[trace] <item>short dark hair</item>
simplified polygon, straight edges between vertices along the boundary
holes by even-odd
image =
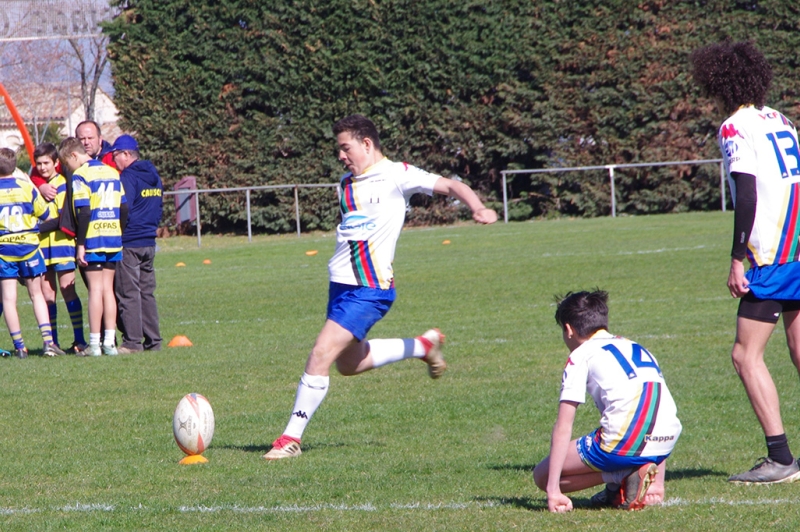
[[[752,42],[732,42],[726,41],[697,49],[691,54],[692,74],[695,81],[704,91],[707,96],[721,99],[727,113],[732,113],[742,105],[751,104],[760,109],[764,107],[772,78],[772,70],[765,57]]]
[[[371,120],[364,116],[359,114],[354,114],[343,118],[336,122],[333,127],[333,133],[337,136],[343,132],[349,132],[352,136],[360,141],[369,138],[372,142],[376,149],[381,150],[379,135],[378,131],[375,125]]]
[[[58,148],[52,143],[46,142],[36,146],[33,155],[34,159],[33,163],[40,157],[46,156],[50,157],[53,162],[58,162]]]
[[[16,167],[16,154],[13,149],[7,148],[0,148],[0,176],[4,177],[12,175]]]
[[[593,292],[583,291],[575,293],[569,292],[562,297],[556,296],[557,308],[555,315],[556,322],[564,329],[566,324],[570,325],[578,336],[585,338],[599,330],[608,328],[608,308],[607,304],[608,296],[607,292],[597,289]]]

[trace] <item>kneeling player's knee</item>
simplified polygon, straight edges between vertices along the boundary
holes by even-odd
[[[547,466],[547,460],[545,460],[534,467],[533,473],[534,481],[538,488],[545,491],[547,486],[549,469]]]

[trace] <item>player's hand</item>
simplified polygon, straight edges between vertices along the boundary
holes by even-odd
[[[496,212],[492,209],[487,208],[479,209],[473,213],[473,220],[478,223],[485,224],[491,224],[496,222],[498,217]]]
[[[744,275],[744,266],[742,260],[732,259],[727,285],[733,298],[740,298],[749,292],[748,282]]]
[[[88,262],[86,262],[85,257],[85,246],[79,244],[76,248],[76,259],[80,267],[84,267],[88,266]]]
[[[573,506],[572,502],[570,498],[561,493],[557,493],[559,494],[548,495],[548,507],[550,512],[557,513],[565,513],[572,510]]]
[[[48,202],[53,200],[57,194],[57,189],[52,185],[48,183],[43,183],[39,188],[40,193]]]

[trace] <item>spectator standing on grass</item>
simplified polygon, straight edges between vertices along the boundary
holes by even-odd
[[[128,203],[128,213],[127,224],[122,235],[122,259],[117,269],[115,279],[115,292],[118,303],[118,322],[122,335],[122,344],[117,348],[120,354],[140,352],[144,350],[160,351],[162,339],[160,334],[158,312],[155,296],[156,280],[154,262],[156,249],[155,238],[162,214],[162,202],[163,188],[161,178],[151,161],[140,159],[138,143],[131,135],[120,135],[111,148],[116,167],[121,171],[120,177]]]
[[[773,73],[763,54],[750,42],[723,42],[696,50],[691,57],[694,79],[715,102],[721,114],[728,117],[719,128],[718,139],[735,207],[733,244],[727,285],[732,296],[740,299],[737,316],[737,331],[732,353],[732,360],[766,438],[767,457],[760,459],[750,471],[731,476],[728,481],[742,483],[768,483],[791,482],[800,478],[800,468],[791,453],[781,418],[778,392],[764,359],[766,345],[781,314],[792,361],[800,372],[800,247],[797,242],[800,235],[800,153],[797,132],[792,122],[779,112],[766,106],[765,101]],[[746,256],[751,267],[746,273],[743,264]]]
[[[39,220],[44,221],[54,215],[43,198],[29,180],[15,177],[16,155],[13,150],[3,147],[0,151],[0,292],[2,292],[3,314],[14,345],[15,354],[19,358],[27,358],[28,352],[22,336],[17,308],[17,279],[22,279],[28,291],[43,340],[43,355],[50,356],[65,354],[53,342],[46,303],[41,290],[41,277],[45,271],[44,261],[39,247]]]
[[[57,217],[40,226],[40,246],[47,270],[42,283],[42,291],[47,305],[54,343],[58,346],[57,321],[57,292],[59,287],[68,311],[73,330],[74,341],[70,350],[76,353],[84,350],[86,346],[83,328],[83,308],[75,288],[75,255],[76,249],[74,236],[67,235],[59,227],[60,216],[65,208],[72,209],[71,205],[66,203],[67,193],[67,179],[55,170],[58,159],[57,147],[51,143],[43,143],[36,147],[34,154],[35,166],[40,176],[48,180],[48,184],[55,188],[56,196],[50,203]]]
[[[563,493],[577,491],[605,483],[606,488],[591,498],[592,505],[598,507],[609,506],[632,510],[662,502],[664,495],[665,461],[672,451],[682,431],[675,404],[656,360],[645,348],[631,341],[608,333],[607,292],[599,291],[568,293],[558,304],[555,317],[562,330],[562,339],[570,351],[563,375],[558,413],[551,439],[550,455],[534,468],[534,478],[538,487],[546,492],[550,511],[560,513],[572,510],[572,501]],[[572,441],[573,424],[578,406],[584,402],[588,391],[601,414],[599,429]]]
[[[409,198],[417,192],[442,194],[455,197],[470,208],[475,221],[485,224],[495,223],[497,212],[485,207],[475,193],[465,184],[423,171],[405,163],[392,162],[383,156],[376,126],[363,115],[350,115],[332,126],[338,145],[339,160],[350,170],[340,181],[342,220],[337,229],[336,248],[328,266],[330,279],[327,319],[309,356],[297,389],[295,403],[287,427],[263,458],[273,460],[299,456],[301,452],[300,441],[305,428],[328,392],[330,367],[335,364],[342,375],[353,375],[409,358],[421,359],[428,364],[429,376],[439,378],[447,367],[440,349],[444,338],[438,329],[431,329],[416,338],[366,340],[366,336],[371,327],[387,313],[395,298],[394,277],[392,266],[396,243],[401,231]]]
[[[114,292],[114,277],[116,265],[122,258],[122,234],[127,216],[127,203],[117,170],[90,157],[78,139],[71,137],[61,142],[59,149],[59,157],[63,167],[72,172],[73,184],[73,206],[77,217],[76,259],[79,266],[84,268],[89,296],[88,308],[90,331],[89,346],[80,354],[85,356],[118,355],[115,345],[117,308]]]

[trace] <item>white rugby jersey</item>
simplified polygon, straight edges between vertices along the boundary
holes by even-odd
[[[612,335],[608,331],[600,330],[570,354],[563,374],[560,400],[584,403],[587,390],[601,414],[598,443],[605,452],[624,456],[662,456],[671,452],[682,430],[675,403],[666,385],[656,359],[646,349],[627,339]]]
[[[793,124],[779,112],[766,106],[760,110],[751,105],[740,109],[725,121],[719,129],[718,140],[729,182],[734,203],[736,199],[735,185],[731,177],[732,171],[756,176],[757,198],[756,216],[748,244],[747,256],[753,267],[798,261],[800,251],[798,244],[800,229],[798,222],[798,212],[800,205],[800,155],[797,132]]]
[[[335,252],[328,265],[330,281],[350,285],[387,289],[392,286],[393,278],[392,264],[397,240],[404,224],[408,201],[413,194],[420,192],[432,195],[435,183],[440,177],[405,163],[393,162],[385,158],[355,177],[350,172],[343,176],[340,183],[340,207],[342,220],[337,229],[337,238]]]

